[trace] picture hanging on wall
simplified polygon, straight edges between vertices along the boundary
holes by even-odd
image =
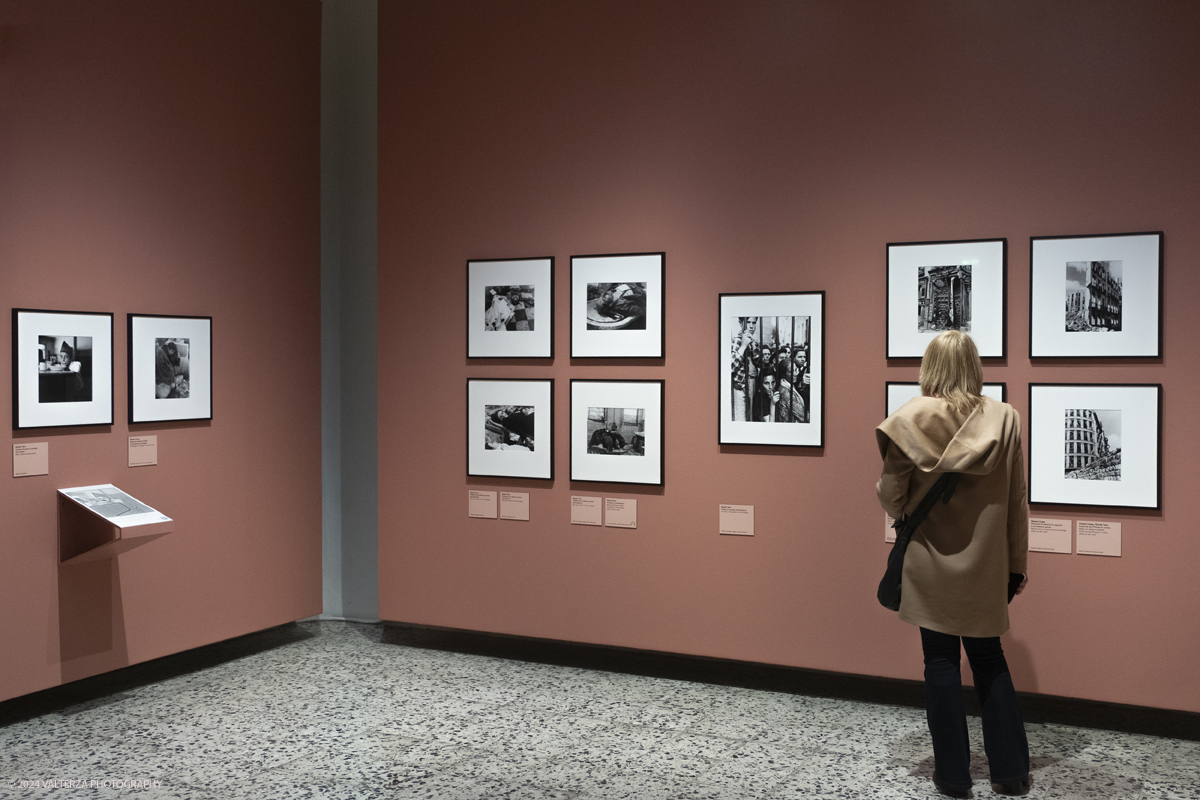
[[[13,367],[13,429],[100,425],[113,425],[113,314],[105,313],[13,309],[12,363]]]
[[[1161,426],[1162,386],[1155,384],[1031,384],[1029,388],[1029,503],[1161,509]]]
[[[663,421],[664,381],[576,380],[570,384],[570,442],[571,480],[601,482],[664,485],[664,454]]]
[[[212,317],[203,317],[129,314],[127,318],[128,382],[129,423],[143,423],[188,420],[209,420],[213,418],[212,391]]]
[[[1163,232],[1046,237],[1031,237],[1030,330],[1030,357],[1119,358],[1157,357],[1162,355],[1163,261]]]
[[[824,447],[824,370],[825,292],[808,292],[737,294],[719,294],[719,444],[741,444]]]
[[[554,257],[539,258],[470,260],[467,264],[467,338],[469,358],[553,358],[553,313]]]
[[[921,358],[931,339],[944,330],[960,330],[971,336],[982,358],[1000,358],[1006,355],[1006,291],[1007,239],[1000,238],[956,241],[893,243],[887,244],[887,358]]]
[[[571,354],[572,358],[619,357],[662,358],[665,345],[665,301],[664,286],[665,252],[651,253],[571,256]]]
[[[918,382],[896,382],[888,381],[886,385],[885,413],[888,417],[910,400],[921,395],[921,390]],[[983,383],[981,392],[983,396],[1002,402],[1007,402],[1006,393],[1006,382],[998,383]]]
[[[467,379],[467,475],[474,476],[523,478],[553,480],[553,379]]]

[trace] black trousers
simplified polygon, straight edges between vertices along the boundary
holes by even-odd
[[[999,637],[973,638],[964,636],[960,638],[968,657],[981,707],[984,744],[992,782],[998,783],[1023,780],[1029,773],[1028,745],[1016,695]],[[936,771],[939,782],[956,789],[969,789],[971,785],[969,770],[970,752],[961,683],[959,637],[920,628],[924,657],[927,718],[933,745]]]

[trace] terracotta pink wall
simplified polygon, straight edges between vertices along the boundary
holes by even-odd
[[[885,242],[1005,236],[1009,241],[1009,357],[985,370],[985,380],[1008,382],[1012,402],[1024,414],[1030,381],[1159,382],[1165,385],[1164,506],[1160,514],[1035,507],[1035,514],[1123,522],[1122,558],[1032,554],[1030,590],[1013,606],[1014,629],[1006,639],[1018,686],[1027,691],[1199,711],[1200,593],[1195,589],[1200,505],[1192,470],[1200,444],[1200,359],[1194,307],[1200,292],[1200,101],[1200,9],[1182,3],[784,2],[451,2],[381,3],[380,46],[380,341],[380,430],[380,614],[386,619],[915,679],[921,676],[918,636],[873,599],[887,552],[874,487],[880,465],[872,430],[882,417],[885,380],[916,380],[917,369],[884,360]],[[1032,365],[1028,358],[1028,236],[1155,230],[1166,231],[1165,357],[1159,362]],[[717,293],[817,289],[828,291],[827,444],[823,452],[717,446]],[[653,250],[667,251],[667,356],[664,364],[570,362],[568,324],[569,255]],[[666,378],[666,487],[647,489],[569,482],[567,423],[569,378]],[[553,362],[467,362],[462,304],[467,258],[557,256],[556,357]],[[556,378],[556,480],[552,483],[465,479],[464,382],[468,376]],[[570,493],[639,498],[639,530],[592,529],[568,525]],[[532,506],[530,523],[467,519],[467,486],[527,489]],[[755,538],[717,536],[718,502],[755,505]]]
[[[148,0],[0,0],[0,311],[0,352],[6,381],[11,350],[10,306],[115,312],[115,425],[108,427],[13,432],[8,442],[50,441],[50,475],[0,480],[0,642],[0,700],[320,612],[319,223],[319,76],[320,4],[314,0],[211,0],[189,3]],[[214,421],[129,426],[127,420],[125,313],[211,315],[214,320]],[[177,520],[175,532],[111,561],[59,570],[56,559],[56,488],[112,482]],[[159,466],[127,468],[127,435],[158,434]]]

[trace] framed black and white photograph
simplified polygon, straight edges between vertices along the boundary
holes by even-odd
[[[13,367],[13,429],[100,425],[113,425],[113,314],[105,313],[13,309],[12,363]]]
[[[742,444],[822,447],[824,443],[824,368],[825,292],[733,294],[719,294],[719,444]]]
[[[1006,293],[1007,239],[988,239],[930,242],[892,243],[887,244],[887,358],[921,358],[931,339],[944,330],[959,330],[970,334],[982,358],[1000,358],[1006,356]]]
[[[890,381],[886,383],[885,415],[889,416],[910,400],[921,395],[921,390],[918,382],[898,382]],[[1007,402],[1006,391],[1006,383],[986,383],[982,385],[981,395],[1002,402]]]
[[[665,337],[664,319],[665,311],[664,279],[665,253],[571,256],[571,356],[575,358],[598,357],[633,357],[660,358],[664,355]]]
[[[658,485],[664,484],[663,401],[665,381],[576,380],[570,383],[570,442],[571,480]]]
[[[1163,262],[1163,232],[1045,237],[1031,237],[1030,357],[1119,358],[1159,357],[1162,353]]]
[[[467,379],[467,476],[523,478],[553,480],[553,379]]]
[[[1157,384],[1031,384],[1029,388],[1029,503],[1084,505],[1126,508],[1161,508],[1161,426],[1162,386]]]
[[[127,318],[128,382],[129,423],[142,423],[190,420],[209,420],[213,418],[212,389],[212,317],[129,314]]]
[[[467,262],[468,279],[467,337],[469,358],[553,358],[553,315],[554,257],[472,260]]]

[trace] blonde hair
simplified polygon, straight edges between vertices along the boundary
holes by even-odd
[[[982,379],[982,367],[976,346],[970,336],[958,330],[947,330],[938,335],[929,343],[921,363],[919,383],[923,395],[941,397],[953,409],[962,414],[969,414],[981,403]]]

